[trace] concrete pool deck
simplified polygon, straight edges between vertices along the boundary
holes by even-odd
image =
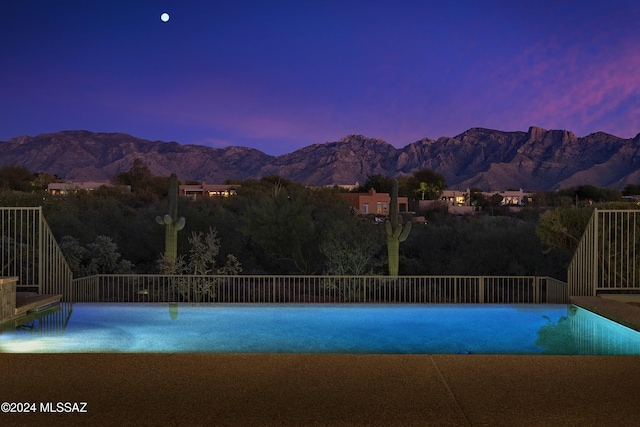
[[[640,426],[639,394],[640,390],[640,357],[428,355],[291,355],[225,354],[0,354],[0,402],[33,402],[39,413],[0,413],[0,425],[98,425],[335,426],[567,426],[573,425]],[[40,413],[40,403],[87,402],[86,413]]]
[[[460,355],[304,355],[282,354],[137,354],[125,353],[46,354],[4,354],[0,355],[0,402],[35,403],[37,413],[0,413],[0,426],[68,425],[289,426],[635,426],[640,425],[640,356],[516,356]],[[596,298],[582,298],[571,302],[633,326],[640,325],[640,308]],[[78,403],[77,410],[86,402],[87,413],[42,413],[41,405],[56,409],[58,402]]]

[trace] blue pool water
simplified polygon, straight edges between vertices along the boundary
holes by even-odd
[[[255,353],[484,354],[640,354],[640,333],[575,306],[557,305],[335,305],[302,305],[218,304],[214,305],[122,304],[75,303],[62,310],[0,333],[0,352],[180,352]]]

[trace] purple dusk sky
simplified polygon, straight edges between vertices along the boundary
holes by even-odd
[[[146,139],[223,147],[232,145],[253,147],[272,155],[287,153],[311,144],[335,141],[351,133],[382,139],[400,148],[425,137],[454,136],[474,126],[508,131],[527,130],[529,126],[571,130],[580,137],[599,130],[629,139],[640,131],[640,2],[636,0],[562,0],[341,1],[81,0],[6,0],[0,8],[0,142],[18,136],[81,129],[99,132],[122,132]],[[163,11],[171,14],[168,23],[159,19]]]

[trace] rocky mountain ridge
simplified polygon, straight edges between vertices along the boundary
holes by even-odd
[[[359,135],[350,135],[337,141],[311,145],[281,156],[270,156],[256,149],[241,147],[213,148],[195,145],[182,145],[176,142],[150,141],[119,133],[94,133],[86,131],[65,131],[32,137],[22,136],[0,143],[0,165],[22,165],[35,172],[47,172],[68,180],[107,180],[129,169],[136,158],[141,158],[155,175],[168,175],[175,172],[181,179],[221,183],[228,179],[258,178],[267,175],[277,175],[310,185],[323,185],[363,183],[372,174],[394,176],[409,174],[420,168],[429,168],[443,175],[449,188],[463,189],[477,187],[486,190],[503,190],[509,188],[522,188],[526,190],[550,190],[588,184],[600,187],[617,188],[640,183],[640,133],[635,138],[625,139],[599,132],[581,138],[566,130],[548,130],[531,126],[527,132],[519,131],[509,132],[480,128],[472,128],[455,137],[444,137],[434,140],[425,138],[398,149],[384,141]]]

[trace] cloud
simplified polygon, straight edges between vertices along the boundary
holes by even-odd
[[[584,46],[562,50],[552,46],[534,46],[524,51],[501,69],[502,93],[497,102],[503,102],[514,109],[508,116],[513,121],[528,120],[530,124],[572,130],[579,134],[603,131],[626,137],[635,135],[638,131],[637,108],[633,108],[640,96],[640,81],[637,77],[640,66],[640,50],[637,46],[627,45],[599,53],[594,53]]]

